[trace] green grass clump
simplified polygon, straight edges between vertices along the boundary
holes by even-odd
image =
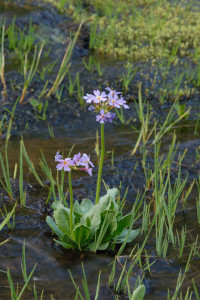
[[[200,9],[192,3],[189,5],[182,1],[171,3],[167,1],[156,1],[152,0],[136,1],[131,0],[127,1],[112,0],[106,1],[100,1],[98,0],[90,1],[68,0],[57,2],[53,0],[48,0],[58,7],[60,10],[72,15],[75,21],[79,21],[85,18],[90,28],[90,48],[94,49],[98,52],[113,55],[117,57],[126,57],[130,59],[145,60],[157,58],[176,56],[191,56],[196,59],[196,56],[198,56],[200,44],[199,34],[200,22]],[[190,50],[195,48],[195,54]]]

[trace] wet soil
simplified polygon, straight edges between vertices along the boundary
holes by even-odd
[[[39,45],[44,39],[46,42],[39,66],[39,71],[33,79],[27,91],[23,105],[17,105],[12,128],[12,135],[36,134],[38,132],[46,134],[49,124],[55,129],[60,126],[63,126],[70,130],[79,126],[84,123],[85,127],[94,127],[94,116],[88,112],[86,106],[81,106],[77,100],[78,96],[77,92],[70,96],[68,90],[69,82],[68,75],[64,80],[58,89],[58,94],[62,88],[62,91],[60,100],[55,94],[48,98],[40,95],[47,81],[49,82],[45,88],[50,89],[55,79],[70,38],[70,32],[75,33],[78,27],[69,16],[59,14],[52,6],[45,4],[36,6],[28,5],[24,6],[12,3],[7,5],[3,1],[0,5],[1,9],[0,16],[1,19],[6,18],[6,26],[12,23],[13,17],[16,16],[16,26],[22,30],[28,25],[31,19],[35,30],[35,44]],[[168,92],[175,89],[177,78],[177,69],[180,76],[185,70],[184,64],[188,59],[179,59],[178,65],[171,64],[168,70],[165,62],[161,66],[154,61],[144,62],[132,62],[132,68],[137,70],[136,74],[130,84],[128,90],[123,93],[131,109],[125,112],[127,120],[130,118],[137,122],[137,113],[135,107],[134,100],[138,100],[138,86],[141,85],[143,99],[147,99],[150,105],[153,114],[161,123],[176,97]],[[89,93],[94,89],[103,89],[108,86],[118,90],[122,90],[122,75],[127,73],[126,67],[127,61],[122,59],[117,60],[110,57],[96,55],[89,50],[89,28],[85,23],[82,28],[71,59],[70,75],[73,81],[78,73],[80,78],[80,85],[83,90],[83,94]],[[18,51],[10,51],[5,45],[5,78],[7,86],[7,98],[3,93],[1,99],[0,114],[6,116],[5,123],[5,127],[1,130],[4,138],[10,115],[7,110],[11,110],[15,102],[21,95],[23,87],[23,82],[22,63],[19,57]],[[200,112],[199,105],[199,89],[190,82],[186,83],[186,77],[184,74],[179,89],[188,89],[192,91],[189,94],[180,96],[180,104],[185,104],[185,110],[192,106],[196,114],[190,114],[189,119],[196,120]],[[88,72],[83,65],[82,58],[87,62],[90,54],[96,62],[100,61],[103,72],[102,78],[98,75],[94,62],[92,65],[92,71]],[[33,98],[44,105],[48,102],[44,120],[41,120],[43,109],[41,113],[29,103]],[[54,64],[57,59],[57,62],[49,74],[47,72],[45,78],[41,78],[41,72],[47,65]],[[159,101],[161,94],[165,92],[164,103]],[[195,68],[195,64],[189,61],[191,71]],[[8,45],[7,36],[4,43]],[[179,115],[175,114],[174,119]],[[31,52],[33,56],[33,50]]]

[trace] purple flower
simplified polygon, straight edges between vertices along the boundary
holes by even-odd
[[[115,113],[111,113],[112,108],[119,108],[122,106],[126,109],[130,108],[129,107],[123,97],[122,98],[121,94],[119,99],[119,95],[122,92],[118,92],[107,87],[106,89],[109,93],[107,94],[104,92],[101,93],[98,89],[93,91],[94,95],[90,94],[87,94],[84,98],[88,103],[92,103],[88,110],[98,112],[100,113],[96,116],[96,121],[102,124],[104,124],[107,122],[112,122],[116,115]]]
[[[112,96],[113,97],[118,94],[121,94],[121,92],[116,92],[116,90],[113,90],[108,87],[106,88],[105,89],[109,91],[109,92]]]
[[[88,168],[90,167],[88,166],[79,170],[84,171],[86,171],[91,177],[92,175],[92,168]]]
[[[95,109],[96,108],[92,105],[87,109],[90,111],[94,111]]]
[[[59,154],[59,151],[58,151],[55,156],[55,161],[58,162],[61,160],[62,160],[63,157]]]
[[[88,157],[88,155],[84,153],[80,159],[81,163],[82,162],[88,169],[90,164],[91,167],[94,167],[93,163],[90,161],[90,154]]]
[[[59,164],[55,167],[59,170],[64,169],[64,171],[68,171],[72,170],[70,168],[70,166],[74,166],[75,165],[73,161],[73,160],[70,159],[72,158],[65,158],[64,160],[60,159],[59,162]]]
[[[104,109],[101,109],[100,111],[100,115],[97,115],[96,117],[96,121],[104,124],[105,123],[106,123],[111,116],[111,115],[110,111],[109,113],[105,113]]]
[[[94,90],[93,92],[95,96],[95,98],[94,102],[97,103],[101,102],[102,101],[107,101],[107,94],[104,92],[101,93],[99,90]]]
[[[91,103],[95,100],[95,96],[91,94],[85,94],[87,95],[83,97],[84,101],[85,99],[87,103]]]
[[[82,165],[84,166],[85,165],[83,161],[82,160],[81,153],[79,152],[78,154],[74,155],[73,160],[73,161],[77,166]]]
[[[130,106],[126,105],[126,101],[124,100],[122,96],[121,97],[118,101],[118,103],[124,107],[125,109],[129,109],[129,107]]]
[[[118,100],[119,100],[117,95],[115,94],[116,95],[112,95],[112,93],[109,93],[108,97],[109,101],[109,105],[117,108],[120,108],[120,104],[121,105]]]
[[[110,113],[111,115],[109,119],[108,118],[108,122],[112,123],[113,119],[116,117],[116,113]]]

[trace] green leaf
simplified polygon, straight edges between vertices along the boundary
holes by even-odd
[[[106,235],[108,229],[112,220],[115,215],[115,211],[107,211],[103,221],[101,224],[101,225],[97,233],[96,234],[97,238],[95,251],[97,251],[97,250],[102,243],[104,243],[104,241],[106,238],[107,236],[107,240],[109,238],[109,234]]]
[[[57,210],[59,208],[60,204],[62,205],[61,201],[54,201],[52,204],[52,208],[53,210]]]
[[[70,209],[65,207],[60,203],[57,205],[57,209],[54,212],[54,217],[56,224],[60,230],[64,233],[70,234]]]
[[[85,221],[85,224],[83,224],[91,229],[91,221],[89,217],[87,217]]]
[[[124,229],[130,225],[131,217],[132,219],[132,214],[130,214],[132,213],[128,214],[120,219],[117,224],[117,229],[114,233],[114,236],[116,236],[120,234],[121,234],[121,233]]]
[[[117,227],[116,231],[112,233],[112,234],[109,238],[109,240],[115,239],[115,237],[118,237],[122,232],[125,228],[130,226],[131,219],[132,217],[132,213],[130,213],[118,220],[117,221]],[[105,240],[104,241],[105,243]]]
[[[80,248],[81,248],[81,245],[85,243],[88,239],[91,233],[91,229],[88,227],[82,224],[77,224],[73,230],[72,232],[72,236],[73,240],[77,242],[78,243]]]
[[[83,216],[83,213],[80,207],[80,205],[78,201],[76,200],[74,203],[73,207],[73,211],[76,217],[79,219]]]
[[[98,248],[98,250],[102,251],[107,249],[109,246],[109,242],[105,243],[102,243]]]
[[[112,210],[117,212],[118,214],[119,209],[118,205],[116,203],[115,199],[119,191],[115,188],[108,190],[105,196],[104,196],[99,199],[99,203],[95,205],[93,205],[91,201],[86,199],[85,200],[83,204],[82,203],[83,207],[82,212],[84,209],[85,213],[88,208],[90,210],[81,217],[80,222],[81,223],[85,225],[86,225],[86,219],[89,218],[91,222],[91,232],[94,233],[99,229],[102,220],[101,215],[101,213],[108,210]]]
[[[91,210],[94,206],[94,204],[88,199],[83,199],[81,203],[80,203],[77,201],[75,201],[73,208],[74,213],[80,216],[81,217],[83,216]]]
[[[83,213],[84,214],[90,211],[94,206],[94,205],[91,200],[87,199],[83,199],[81,203],[80,202],[80,207]]]
[[[108,241],[112,240],[113,233],[116,231],[117,227],[117,223],[116,216],[117,212],[115,210],[107,211],[106,211],[101,214],[101,224],[99,231],[103,225],[102,224],[103,223],[105,218],[108,218],[104,221],[106,222],[107,229],[104,234],[104,236],[102,240],[102,243],[108,242]]]
[[[95,248],[96,244],[95,242],[90,242],[92,243],[88,244],[87,249],[88,249],[92,252],[96,252],[95,251],[96,246]]]
[[[63,247],[63,248],[68,249],[73,249],[74,248],[72,244],[69,244],[65,242],[54,239],[55,242]]]
[[[106,195],[105,195],[99,199],[99,204],[101,211],[102,212],[108,209],[109,209],[111,203],[113,203],[114,207],[114,208],[118,213],[119,209],[119,208],[115,200],[118,194],[118,189],[116,188],[111,189],[107,190],[107,191]]]
[[[91,242],[88,246],[87,248],[91,251],[94,252],[96,252],[96,250],[103,251],[107,249],[109,246],[109,242],[100,244],[98,248],[96,249],[96,242]]]
[[[63,234],[62,241],[62,242],[66,243],[72,246],[72,248],[77,249],[79,249],[79,244],[71,238],[71,236],[67,234],[65,234],[64,236]]]
[[[124,229],[120,235],[118,236],[117,237],[115,242],[118,243],[123,243],[125,239],[126,238],[129,231],[128,229]],[[131,230],[130,234],[127,240],[127,243],[129,243],[133,241],[138,235],[140,231],[140,229],[136,229],[138,230]]]
[[[49,216],[47,216],[46,221],[47,223],[52,229],[55,233],[56,234],[61,238],[63,234],[62,232],[57,226],[53,219]]]
[[[137,288],[133,293],[130,299],[131,300],[143,300],[144,296],[145,296],[145,292],[146,290],[144,285],[141,285],[137,287]]]
[[[7,215],[4,220],[0,225],[0,232],[2,230],[4,226],[8,223],[9,220],[12,216],[15,211],[16,205],[17,204],[15,204],[11,212],[7,214]]]
[[[179,116],[182,116],[185,112],[186,107],[185,104],[182,104],[176,103],[175,108]]]
[[[97,231],[100,225],[101,221],[101,217],[99,204],[97,204],[87,213],[80,219],[80,223],[85,225],[88,224],[88,219],[90,220],[91,226],[91,232],[92,234]]]

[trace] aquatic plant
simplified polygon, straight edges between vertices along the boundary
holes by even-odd
[[[79,73],[77,73],[76,78],[77,93],[77,97],[76,95],[78,101],[81,106],[85,105],[84,104],[83,96],[84,94],[84,87],[80,85],[80,82]]]
[[[92,71],[93,57],[91,56],[89,56],[88,64],[85,60],[86,59],[82,59],[83,65],[84,63],[85,69],[89,72],[91,72]]]
[[[111,122],[117,114],[109,112],[113,109],[122,107],[129,108],[122,96],[119,97],[120,92],[106,88],[109,93],[101,92],[98,90],[94,90],[94,94],[88,94],[82,98],[91,105],[89,110],[99,113],[96,117],[96,121],[101,123],[101,155],[98,174],[96,195],[95,206],[90,199],[85,199],[79,204],[77,200],[73,205],[73,195],[71,177],[71,170],[78,170],[87,172],[91,177],[93,164],[90,160],[90,157],[86,154],[81,155],[81,153],[75,154],[72,160],[70,157],[64,158],[57,152],[54,160],[58,162],[57,167],[58,171],[63,170],[68,173],[70,200],[70,208],[64,206],[61,201],[54,201],[53,205],[55,222],[49,215],[46,220],[49,225],[58,236],[60,240],[55,241],[66,248],[87,249],[95,252],[98,250],[104,250],[117,243],[130,242],[139,234],[139,230],[132,230],[134,218],[134,212],[123,217],[121,206],[116,201],[119,191],[115,188],[107,190],[107,194],[99,199],[105,149],[104,134],[104,123]]]
[[[8,267],[7,272],[4,272],[7,274],[8,282],[8,283],[10,287],[10,292],[11,300],[19,300],[23,298],[24,298],[24,293],[30,288],[29,284],[33,276],[33,274],[37,265],[36,263],[33,268],[30,272],[31,273],[27,274],[27,269],[25,253],[25,241],[23,247],[22,252],[22,256],[21,269],[23,277],[23,285],[20,290],[18,283],[15,287],[10,271]],[[38,299],[35,284],[34,286],[34,299]],[[43,290],[40,297],[40,299],[43,299]],[[3,272],[5,271],[0,271]]]
[[[23,57],[25,51],[29,51],[33,49],[35,42],[36,36],[35,31],[35,27],[32,23],[32,18],[30,18],[28,29],[27,26],[23,26],[23,30],[21,30],[18,25],[17,27],[16,21],[16,17],[15,15],[11,24],[7,26],[6,34],[8,42],[8,47],[10,51],[15,51],[16,53],[19,57]]]
[[[79,296],[81,300],[85,299],[87,300],[91,300],[90,293],[87,280],[83,263],[82,264],[82,269],[83,277],[82,281],[85,295],[82,294],[80,290],[78,285],[76,283],[69,269],[69,273],[73,284],[76,290],[76,295],[78,299],[78,295]],[[100,285],[100,280],[101,270],[99,273],[97,284],[95,296],[95,298],[93,299],[97,300],[99,295]]]
[[[12,186],[11,188],[10,177],[10,172],[8,156],[8,142],[10,138],[10,134],[13,123],[14,117],[15,112],[17,104],[19,99],[18,98],[15,102],[11,112],[8,108],[7,111],[10,115],[11,115],[9,120],[6,134],[5,149],[5,165],[4,162],[3,157],[0,151],[0,165],[2,170],[4,181],[4,183],[0,177],[0,182],[8,194],[11,199],[13,199]]]
[[[135,76],[137,71],[138,71],[138,68],[132,68],[134,67],[130,65],[132,64],[128,64],[126,67],[126,73],[124,73],[122,74],[123,82],[122,80],[123,86],[123,90],[127,91],[130,83]]]
[[[5,205],[4,206],[4,212],[3,209],[0,209],[1,216],[2,216],[4,220],[3,221],[0,225],[0,231],[2,230],[5,225],[7,225],[10,230],[14,230],[15,228],[15,214],[16,202],[11,212],[8,212],[8,211]],[[13,217],[12,223],[10,222],[10,218]],[[7,241],[10,239],[5,240]]]
[[[67,48],[61,63],[60,68],[58,72],[57,76],[51,88],[47,94],[47,97],[50,97],[56,90],[62,82],[69,69],[70,65],[69,61],[70,61],[75,44],[79,35],[81,27],[82,27],[83,21],[80,24],[78,29],[75,35],[73,40],[71,41],[70,42]]]
[[[79,153],[74,155],[73,159],[69,158],[70,157],[63,159],[63,158],[59,153],[59,151],[58,151],[55,156],[55,161],[59,163],[58,164],[56,168],[59,170],[63,170],[69,172],[68,175],[69,184],[70,196],[70,230],[71,234],[73,230],[74,229],[73,222],[73,195],[71,177],[71,170],[76,170],[83,171],[87,172],[91,177],[92,175],[92,167],[94,167],[93,163],[90,160],[90,156],[84,153],[82,156],[80,152]]]
[[[69,94],[70,98],[75,91],[74,88],[75,90],[75,86],[79,77],[79,73],[76,73],[76,77],[73,82],[73,79],[72,81],[71,75],[68,69],[68,78],[69,82],[67,87]]]
[[[99,203],[94,205],[92,201],[88,199],[83,199],[81,203],[77,201],[73,204],[72,190],[70,188],[70,209],[62,204],[61,201],[54,201],[52,207],[54,210],[53,216],[55,221],[49,215],[46,219],[48,224],[59,238],[59,240],[54,240],[59,244],[68,249],[89,250],[95,252],[98,250],[103,250],[114,247],[118,243],[120,244],[126,241],[126,243],[130,242],[138,236],[140,229],[132,230],[134,215],[132,212],[124,216],[122,214],[121,207],[116,203],[116,198],[118,194],[118,190],[115,188],[109,189],[105,195],[99,199]],[[68,160],[66,164],[66,170],[70,165],[70,160]],[[71,176],[68,181],[71,185]]]
[[[4,204],[4,211],[6,212],[4,212],[0,209],[1,216],[3,217],[3,221],[0,224],[0,231],[5,227],[3,226],[7,225],[9,229],[14,229],[15,227],[15,216],[16,202],[15,204],[11,211],[9,213],[6,208]],[[9,238],[0,243],[0,246],[7,242],[11,238]],[[13,224],[11,224],[10,220],[13,215]]]
[[[82,264],[82,269],[83,277],[82,282],[83,284],[84,294],[81,292],[79,287],[75,281],[70,270],[69,271],[70,276],[73,284],[76,290],[76,300],[78,296],[82,300],[84,299],[89,300],[91,299],[90,294],[90,292],[86,275],[83,263]],[[128,299],[131,300],[143,300],[145,293],[146,289],[144,284],[140,284],[140,276],[138,276],[137,281],[135,285],[134,291],[131,293],[129,284],[127,279],[125,284],[126,286],[125,287],[128,291]],[[101,272],[100,270],[98,277],[97,285],[94,299],[97,300],[99,296],[100,286],[100,280]],[[120,275],[120,277],[121,279],[124,271],[124,270],[125,269],[123,269]],[[114,265],[115,267],[115,263],[114,261]],[[118,297],[115,298],[118,299]],[[113,274],[113,269],[112,272]]]
[[[101,53],[105,53],[117,57],[126,57],[130,59],[135,59],[148,60],[152,58],[159,58],[168,57],[173,63],[178,56],[189,56],[198,61],[199,57],[199,10],[196,3],[185,5],[184,1],[170,3],[166,0],[160,2],[152,0],[144,1],[119,1],[115,0],[109,1],[104,1],[94,0],[87,6],[83,1],[69,0],[65,0],[65,5],[61,5],[64,12],[70,13],[75,21],[79,22],[84,16],[90,27],[89,48]],[[55,4],[60,10],[60,5],[59,1],[51,0],[44,0]],[[190,51],[193,46],[195,51]]]
[[[31,104],[35,111],[35,112],[39,112],[34,115],[39,119],[43,121],[46,121],[47,119],[47,115],[46,111],[48,107],[49,103],[48,105],[48,100],[46,100],[45,104],[33,98],[34,99],[31,99],[29,103]]]
[[[24,101],[25,95],[28,88],[37,71],[40,60],[40,59],[44,45],[44,42],[43,42],[38,52],[37,51],[37,45],[35,48],[33,59],[29,72],[29,74],[27,69],[28,67],[28,56],[26,53],[24,64],[24,84],[21,97],[19,101],[20,105]]]
[[[91,105],[88,110],[93,111],[97,113],[99,113],[96,117],[96,121],[100,123],[101,125],[101,155],[100,159],[98,175],[96,193],[96,198],[95,203],[98,204],[99,200],[100,190],[101,184],[102,172],[104,160],[105,151],[104,130],[104,124],[108,122],[112,123],[113,119],[116,117],[116,113],[109,112],[113,109],[123,107],[126,109],[130,108],[129,107],[126,103],[126,102],[121,95],[119,99],[119,95],[122,92],[118,92],[107,87],[106,89],[109,93],[107,94],[104,92],[101,93],[98,89],[93,91],[94,94],[87,94],[83,97],[86,102]]]

